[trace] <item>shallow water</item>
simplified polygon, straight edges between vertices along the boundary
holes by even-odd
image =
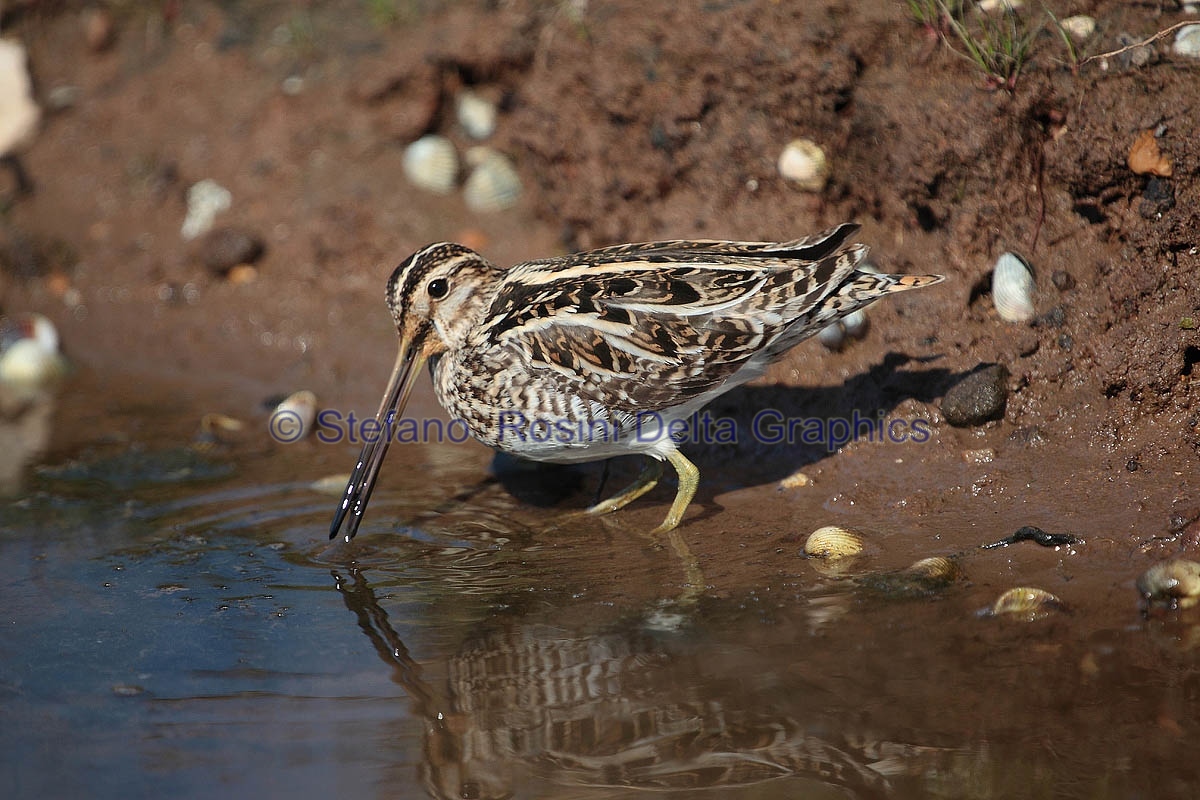
[[[825,574],[784,546],[764,576],[734,585],[691,587],[685,555],[631,531],[643,516],[581,521],[519,502],[484,474],[487,460],[475,448],[434,448],[392,455],[388,475],[354,544],[331,546],[325,535],[336,498],[310,485],[332,463],[348,469],[354,453],[312,445],[267,448],[257,440],[216,448],[153,437],[155,446],[118,442],[57,455],[33,476],[23,495],[0,508],[4,635],[0,639],[0,792],[5,796],[164,796],[613,797],[657,791],[720,797],[1193,797],[1199,771],[1190,755],[1200,713],[1200,617],[1191,611],[1142,616],[1125,585],[1058,554],[1081,583],[1109,587],[1118,600],[1025,622],[982,616],[980,597],[1003,589],[981,568],[994,554],[962,553],[963,579],[939,585],[914,584],[876,566]],[[681,542],[719,535],[725,517],[686,524]]]

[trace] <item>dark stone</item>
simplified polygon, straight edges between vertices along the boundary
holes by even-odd
[[[1139,212],[1143,218],[1153,219],[1170,210],[1175,204],[1175,194],[1173,185],[1170,180],[1156,176],[1150,176],[1143,191],[1143,198],[1139,206]]]
[[[214,229],[205,235],[201,241],[199,251],[201,260],[206,268],[222,276],[235,266],[253,263],[261,257],[265,249],[263,241],[256,234],[240,229],[227,227]]]
[[[1003,365],[990,365],[967,375],[947,392],[941,404],[941,410],[946,421],[957,428],[979,425],[985,422],[1002,418],[1006,407],[1008,371]]]

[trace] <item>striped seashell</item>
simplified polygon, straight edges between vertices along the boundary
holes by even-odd
[[[506,155],[487,147],[476,147],[467,152],[466,159],[474,168],[464,184],[464,197],[468,208],[478,212],[490,212],[508,209],[515,205],[522,192],[522,184],[514,166]]]
[[[1033,294],[1035,286],[1031,269],[1021,258],[1012,253],[1006,252],[999,257],[993,270],[992,285],[992,299],[999,316],[1005,321],[1017,323],[1030,321],[1034,316]]]
[[[417,187],[440,194],[446,194],[453,190],[456,184],[459,168],[458,156],[453,143],[444,137],[437,135],[427,135],[410,144],[405,150],[403,160],[403,169],[408,180]]]

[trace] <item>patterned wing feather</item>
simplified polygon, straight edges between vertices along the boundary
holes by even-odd
[[[477,346],[523,352],[528,364],[565,390],[619,411],[659,410],[718,389],[798,320],[813,310],[850,275],[867,250],[862,245],[844,245],[855,226],[847,225],[817,236],[785,243],[727,243],[671,242],[615,247],[565,259],[529,263],[510,270],[488,316],[491,322],[479,331]]]

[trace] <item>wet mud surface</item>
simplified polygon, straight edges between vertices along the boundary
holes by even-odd
[[[150,790],[202,796],[213,774],[235,795],[395,789],[403,796],[619,796],[652,788],[726,796],[1195,796],[1196,609],[1143,611],[1133,581],[1155,562],[1194,557],[1200,544],[1200,331],[1199,62],[1172,54],[1167,36],[1142,67],[1115,57],[1074,65],[1048,31],[1012,90],[997,89],[894,2],[858,3],[683,3],[647,15],[637,3],[413,3],[386,19],[371,14],[391,4],[111,4],[112,46],[89,46],[81,6],[5,4],[4,31],[27,45],[45,119],[20,156],[36,188],[27,196],[0,170],[0,311],[47,314],[75,368],[53,406],[49,440],[1,514],[8,633],[0,646],[5,796]],[[610,518],[568,516],[635,476],[636,460],[529,471],[473,443],[394,446],[358,539],[332,549],[325,538],[336,497],[310,484],[348,472],[360,447],[354,441],[277,443],[268,436],[269,399],[307,388],[341,419],[373,415],[396,347],[382,287],[393,266],[427,241],[462,240],[503,264],[611,243],[661,238],[787,239],[851,219],[883,271],[947,274],[946,283],[872,305],[868,334],[833,353],[812,340],[707,410],[733,436],[696,437],[682,449],[701,469],[700,490],[679,532],[689,554],[647,538],[675,493],[673,480]],[[431,131],[471,145],[454,120],[454,97],[466,86],[499,105],[493,146],[513,157],[525,188],[517,208],[488,215],[410,185],[402,169],[404,145]],[[209,178],[234,197],[216,224],[251,232],[265,247],[252,272],[213,273],[200,243],[181,239],[188,187]],[[1185,18],[1171,7],[1115,2],[1054,4],[1055,14],[1090,13],[1099,23],[1078,59],[1115,49],[1121,33],[1142,39]],[[1005,366],[1003,418],[959,429],[940,410],[954,384],[989,363]],[[1018,252],[1034,269],[1034,321],[1004,323],[991,302],[990,270],[1002,251]],[[777,175],[778,152],[798,136],[818,141],[831,160],[823,192],[801,193]],[[830,523],[859,529],[870,545],[864,558],[834,571],[801,553],[808,533]],[[880,424],[849,442],[787,440],[763,421],[861,421]],[[1040,587],[1062,603],[1032,622],[982,614],[1009,588]],[[1170,179],[1132,173],[1125,156],[1146,129],[1174,162]],[[959,576],[938,586],[902,582],[897,571],[931,556],[953,556]],[[1026,526],[1079,537],[1077,545],[981,548]],[[203,437],[200,418],[214,412],[244,420],[244,430]],[[445,419],[425,381],[408,407],[411,417]],[[66,770],[55,762],[62,741],[77,746]]]

